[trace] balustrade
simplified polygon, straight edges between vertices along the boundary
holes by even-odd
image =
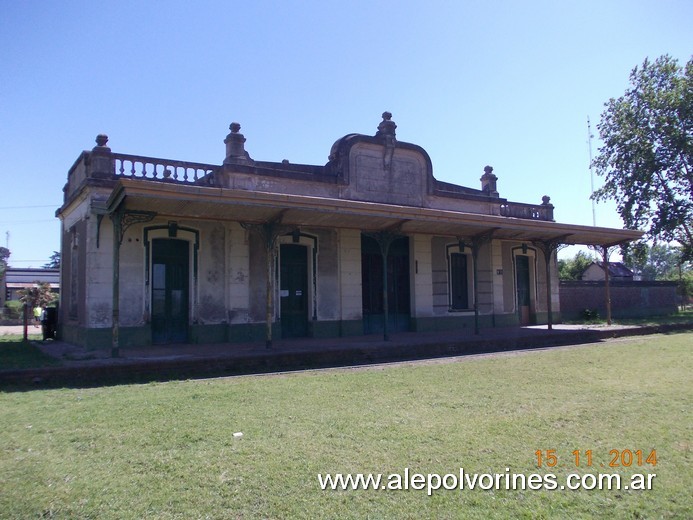
[[[553,206],[548,204],[536,205],[508,202],[500,204],[500,216],[534,220],[553,221]]]
[[[216,171],[220,167],[213,165],[139,156],[117,153],[112,153],[115,163],[115,175],[118,176],[149,180],[167,181],[179,183],[199,184],[205,178]]]

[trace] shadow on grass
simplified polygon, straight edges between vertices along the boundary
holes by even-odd
[[[62,363],[44,353],[32,342],[40,340],[40,336],[35,336],[29,335],[29,341],[25,342],[21,337],[13,336],[4,336],[0,337],[0,369],[5,370],[27,369],[58,366]]]

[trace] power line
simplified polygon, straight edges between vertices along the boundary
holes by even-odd
[[[20,206],[16,206],[0,207],[0,210],[18,209],[22,209],[43,208],[49,207],[53,208],[60,207],[60,204],[52,204],[50,205],[34,205]]]
[[[56,218],[52,218],[54,219],[41,219],[33,220],[11,221],[0,221],[0,225],[11,224],[30,224],[34,223],[51,222],[57,222],[60,220]]]

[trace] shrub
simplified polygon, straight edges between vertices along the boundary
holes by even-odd
[[[581,317],[586,321],[594,321],[599,320],[600,317],[598,311],[595,309],[591,309],[585,308],[581,313]]]
[[[11,300],[5,303],[4,314],[5,318],[13,320],[17,319],[21,319],[23,315],[23,304],[21,301]]]

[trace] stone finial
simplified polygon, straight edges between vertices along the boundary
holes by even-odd
[[[493,172],[493,167],[489,166],[484,166],[484,175],[480,178],[482,191],[488,195],[494,197],[498,197],[499,195],[497,188],[497,176]]]
[[[544,214],[544,219],[550,221],[554,221],[553,210],[554,212],[554,206],[550,202],[550,197],[545,194],[542,198],[542,211]]]
[[[391,120],[392,116],[391,112],[385,111],[382,115],[383,121],[378,125],[377,130],[376,137],[389,137],[393,139],[396,137],[395,130],[397,126],[394,121]]]
[[[108,140],[108,136],[104,134],[98,134],[95,140],[97,145],[91,150],[91,158],[89,162],[87,175],[90,177],[95,177],[103,175],[108,176],[112,175],[114,172],[114,163],[111,154],[111,148],[107,147]]]
[[[98,134],[95,141],[97,146],[96,146],[91,150],[95,152],[101,152],[108,153],[112,150],[107,146],[108,140],[108,136],[105,134]]]
[[[106,156],[111,153],[111,149],[107,146],[108,140],[108,136],[105,134],[98,134],[95,140],[96,146],[92,148],[92,153],[96,156],[102,155]]]
[[[231,132],[227,135],[224,141],[226,145],[226,157],[223,164],[243,162],[253,162],[244,148],[245,138],[240,132],[241,125],[236,122],[232,122],[229,127]]]

